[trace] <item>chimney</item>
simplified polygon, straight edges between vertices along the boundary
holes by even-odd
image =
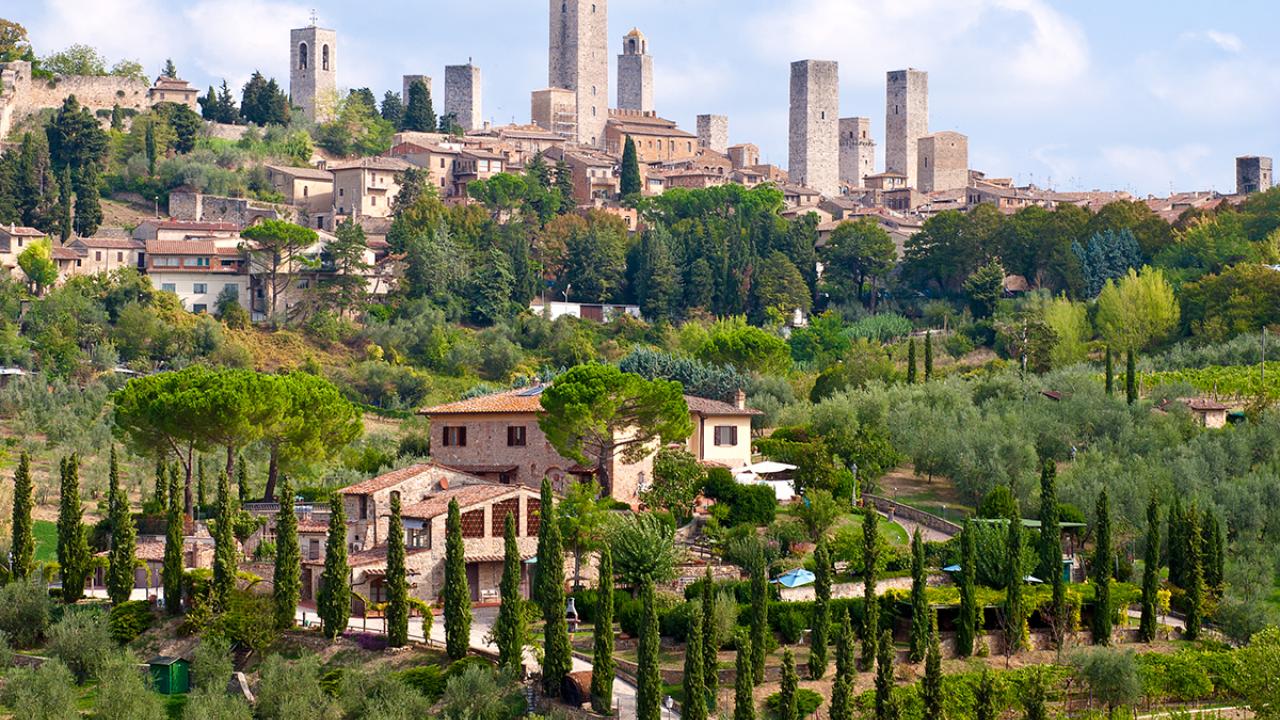
[[[746,410],[746,395],[743,389],[739,388],[735,394],[734,404],[737,409],[742,410]]]

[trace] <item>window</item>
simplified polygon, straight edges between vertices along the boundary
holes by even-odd
[[[207,313],[208,308],[207,304],[194,304],[191,312],[198,314],[202,314]]]
[[[180,258],[174,257],[153,257],[152,264],[155,267],[176,267],[180,266]]]
[[[507,445],[511,447],[522,447],[526,445],[526,426],[507,426]]]
[[[225,283],[223,289],[232,297],[238,299],[239,292],[239,288],[238,284],[234,283]]]
[[[360,495],[358,503],[358,519],[363,520],[368,519],[369,510],[368,505],[369,495]]]
[[[519,498],[512,498],[495,503],[492,510],[491,537],[502,537],[505,533],[505,521],[508,513],[515,519],[517,535],[519,534]]]
[[[439,163],[439,167],[442,169],[446,168],[445,167],[445,160],[444,158],[440,158]]]
[[[454,446],[461,447],[466,447],[466,426],[446,426],[443,430],[443,446],[450,447]]]
[[[77,259],[75,263],[76,267],[81,267],[82,265],[82,259]]]
[[[329,46],[325,45],[322,48],[322,70],[327,71],[330,69],[330,55]]]
[[[484,520],[485,513],[483,509],[478,509],[461,514],[461,536],[464,538],[485,538],[485,525]]]
[[[95,251],[95,261],[100,262],[102,259],[102,255],[101,251]]]
[[[306,70],[308,67],[308,46],[304,43],[299,44],[299,69]]]
[[[192,292],[196,294],[206,294],[208,290],[207,289],[207,283],[193,283],[193,287]]]
[[[307,186],[303,186],[303,197],[306,198],[309,196],[309,189]]]
[[[371,205],[373,206],[377,206],[377,197],[373,195],[370,199],[371,201]]]
[[[161,288],[162,291],[167,292],[176,293],[176,283],[162,283]]]
[[[338,193],[339,197],[343,197],[344,195],[344,188],[339,188],[339,192]]]
[[[714,426],[714,444],[717,446],[737,446],[737,432],[738,428],[735,426]]]
[[[431,546],[431,538],[430,531],[432,521],[428,520],[423,528],[408,528],[406,543],[409,548],[418,549],[429,549]]]
[[[319,539],[315,538],[311,538],[308,542],[308,559],[314,561],[320,559],[320,550],[321,544]]]
[[[221,267],[225,268],[229,268],[234,267],[237,263],[237,261],[232,259],[224,259],[220,261]]]
[[[117,262],[123,262],[123,252],[117,252]]]

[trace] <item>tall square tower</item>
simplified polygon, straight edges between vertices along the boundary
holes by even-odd
[[[607,0],[550,0],[549,87],[574,90],[577,105],[576,138],[580,144],[602,147],[604,143],[604,130],[608,117],[609,80],[607,39],[608,35]]]
[[[866,177],[875,173],[875,160],[876,144],[871,134],[870,119],[863,117],[852,117],[839,119],[839,178],[842,183],[846,183],[854,187],[864,187]]]
[[[478,67],[469,63],[465,65],[445,66],[444,110],[445,114],[452,114],[460,127],[465,131],[478,130],[483,122],[481,86],[481,73]]]
[[[887,72],[886,129],[885,166],[886,172],[896,172],[907,176],[907,186],[917,188],[917,148],[919,139],[928,134],[928,72],[909,68],[905,70]]]
[[[816,190],[829,197],[839,195],[839,172],[838,118],[839,102],[838,63],[834,61],[804,60],[791,63],[789,150],[789,176],[791,181]]]
[[[722,154],[728,154],[728,128],[729,120],[728,116],[705,114],[697,116],[696,121],[697,133],[700,147]]]
[[[336,78],[336,31],[312,26],[291,30],[290,71],[290,97],[292,104],[298,106],[306,118],[314,122],[323,122],[332,119],[338,98]]]
[[[417,81],[422,81],[433,101],[433,109],[436,96],[433,91],[433,80],[431,76],[420,74],[407,74],[402,76],[402,91],[401,96],[402,102],[407,106],[409,99],[409,91],[411,86]]]
[[[968,136],[952,131],[943,131],[921,137],[918,142],[918,190],[925,193],[968,188],[969,173],[968,168]]]
[[[652,57],[647,52],[647,38],[634,27],[623,39],[623,54],[618,56],[618,89],[617,108],[621,110],[631,110],[646,113],[654,112],[654,99]]]
[[[1263,156],[1244,156],[1236,158],[1237,194],[1244,195],[1259,192],[1264,192],[1272,188],[1272,158]]]

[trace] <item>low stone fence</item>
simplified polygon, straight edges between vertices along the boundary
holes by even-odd
[[[892,517],[899,517],[946,535],[954,537],[962,531],[962,526],[939,517],[893,500],[865,492],[862,497],[865,503],[869,503],[878,510]]]

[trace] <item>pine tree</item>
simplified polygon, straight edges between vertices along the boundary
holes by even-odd
[[[227,608],[235,584],[238,562],[238,552],[234,529],[234,510],[230,492],[230,478],[226,473],[218,472],[216,525],[214,529],[215,549],[212,589],[215,609],[222,610]]]
[[[825,538],[820,538],[814,551],[815,573],[815,599],[811,626],[812,630],[810,635],[811,647],[808,666],[811,679],[821,679],[825,674],[828,662],[828,637],[830,625],[831,566]]]
[[[455,498],[449,502],[446,526],[446,552],[444,590],[444,616],[446,640],[446,651],[450,659],[458,660],[466,656],[470,643],[470,629],[472,619],[470,601],[470,591],[466,575],[465,560],[465,549],[461,532],[460,508]]]
[[[90,556],[82,514],[82,507],[79,492],[79,455],[73,454],[61,461],[61,473],[62,477],[59,510],[57,556],[61,571],[63,602],[73,604],[83,597],[85,584],[90,571]]]
[[[642,610],[642,617],[638,641],[637,658],[637,674],[636,711],[638,720],[660,720],[662,687],[659,664],[660,636],[653,581],[646,577],[641,582],[640,595]]]
[[[997,694],[996,679],[989,667],[984,667],[980,675],[974,694],[975,720],[997,720],[999,713],[997,707]]]
[[[1138,386],[1135,355],[1133,349],[1126,350],[1126,401],[1131,405],[1137,401],[1138,397]]]
[[[572,653],[565,614],[566,606],[563,542],[556,509],[553,503],[543,505],[543,523],[546,529],[545,545],[538,549],[539,568],[538,572],[542,579],[542,606],[544,622],[544,645],[543,682],[544,693],[553,698],[559,695],[565,676],[571,671]],[[548,489],[547,497],[551,497]]]
[[[1193,506],[1187,517],[1186,536],[1186,577],[1185,598],[1186,608],[1184,638],[1189,641],[1198,639],[1202,630],[1204,591],[1202,556],[1202,536],[1200,528],[1198,514]]]
[[[168,474],[166,465],[161,457],[157,457],[155,469],[155,484],[153,498],[156,503],[162,511],[167,509],[168,505],[167,492],[169,484]]]
[[[1022,596],[1023,585],[1025,581],[1022,557],[1023,542],[1021,517],[1017,510],[1015,501],[1014,513],[1008,518],[1005,561],[1006,575],[1006,601],[1005,605],[1006,623],[1006,651],[1008,655],[1013,655],[1025,648],[1027,618]]]
[[[1096,508],[1096,542],[1092,565],[1095,594],[1095,606],[1093,616],[1092,629],[1093,643],[1103,645],[1110,645],[1112,630],[1111,607],[1111,586],[1115,556],[1112,544],[1109,501],[1105,485],[1099,495]]]
[[[109,510],[111,517],[111,545],[108,558],[107,586],[109,598],[114,605],[128,601],[133,590],[135,579],[134,572],[136,552],[136,531],[130,511],[130,507],[127,495],[120,487],[118,459],[115,447],[111,447],[109,462]]]
[[[931,381],[933,374],[933,366],[934,362],[933,347],[931,331],[926,331],[924,346],[924,376],[925,382]]]
[[[401,647],[408,643],[409,593],[407,578],[405,534],[401,513],[402,509],[399,493],[392,493],[390,501],[391,515],[388,523],[387,545],[386,587],[387,591],[386,625],[389,647]]]
[[[600,550],[598,583],[597,592],[598,598],[594,621],[593,642],[592,682],[591,686],[592,706],[598,714],[609,714],[612,710],[612,687],[615,674],[613,617],[614,613],[613,593],[614,589],[613,566],[610,545],[604,544]]]
[[[1114,394],[1114,363],[1112,349],[1109,343],[1105,349],[1105,391],[1108,398]]]
[[[799,720],[797,700],[798,680],[793,653],[788,647],[784,652],[782,660],[781,679],[778,708],[778,720]]]
[[[733,720],[756,720],[753,690],[753,650],[749,634],[745,631],[739,631],[735,641],[736,654],[735,667],[735,703]]]
[[[346,631],[350,615],[351,600],[350,575],[346,543],[346,519],[342,493],[334,493],[330,502],[330,518],[326,543],[324,565],[321,578],[321,584],[317,597],[317,611],[321,619],[323,635],[331,640]]]
[[[395,92],[388,90],[384,95],[380,109],[380,113],[381,117],[392,125],[392,127],[399,127],[401,123],[404,113],[404,105],[400,93]]]
[[[907,367],[907,384],[917,384],[917,355],[915,338],[910,338],[908,344]]]
[[[880,636],[879,623],[879,604],[876,589],[877,581],[876,577],[880,560],[880,542],[878,536],[878,514],[874,507],[868,505],[863,515],[863,555],[864,569],[863,620],[861,637],[862,643],[860,666],[865,670],[871,670],[878,655],[878,645]]]
[[[1141,615],[1139,629],[1139,641],[1148,643],[1154,641],[1157,631],[1157,597],[1159,586],[1160,558],[1160,526],[1158,498],[1153,494],[1149,502],[1147,513],[1148,528],[1144,553],[1144,569],[1142,589]]]
[[[685,651],[683,680],[684,700],[681,711],[681,720],[707,720],[706,688],[703,679],[703,666],[702,643],[704,632],[701,613],[693,613],[690,617],[688,636]]]
[[[162,572],[162,582],[165,608],[170,615],[178,615],[181,611],[183,568],[183,555],[184,519],[179,489],[179,476],[176,466],[170,467],[168,486],[164,492],[168,502],[166,521],[166,534]]]
[[[766,572],[766,565],[762,549],[758,549],[752,561],[751,576],[751,612],[750,625],[752,656],[752,676],[754,684],[758,685],[764,683],[765,659],[767,648],[766,636],[769,631],[768,616],[768,582]]]
[[[911,626],[908,658],[911,663],[918,663],[924,660],[927,651],[929,627],[929,608],[926,596],[927,580],[925,570],[925,556],[922,537],[918,526],[913,535],[911,547],[912,557],[911,571],[912,575],[911,601],[912,611]]]
[[[555,164],[555,187],[562,197],[561,214],[569,212],[576,208],[576,203],[574,199],[574,189],[571,166],[562,158]]]
[[[959,657],[969,657],[973,653],[978,624],[979,610],[976,599],[976,546],[973,527],[967,521],[961,536],[961,580],[959,589],[960,609],[956,629],[956,652]]]
[[[276,525],[276,550],[273,574],[273,599],[274,621],[276,629],[282,631],[293,627],[300,597],[301,579],[301,555],[298,534],[298,522],[293,503],[293,489],[288,476],[282,476],[279,494],[280,501]]]
[[[894,646],[892,634],[889,630],[885,630],[879,638],[877,651],[876,670],[874,685],[874,696],[875,716],[876,720],[895,720],[897,716],[897,709],[893,694],[895,682],[893,665],[894,659]]]
[[[31,576],[34,571],[34,541],[32,513],[34,503],[33,494],[33,486],[30,470],[30,458],[27,452],[22,451],[14,478],[11,536],[12,570],[13,579],[22,580]]]
[[[430,90],[423,80],[415,80],[410,85],[400,129],[406,131],[435,132],[437,128],[436,115],[433,108]]]
[[[924,717],[934,720],[945,720],[940,641],[938,632],[936,612],[930,612],[928,647],[925,660],[925,673],[922,683],[921,692],[924,708]]]
[[[640,175],[637,150],[632,138],[628,135],[625,141],[621,165],[620,193],[623,198],[629,198],[639,195],[642,191],[642,181]]]
[[[705,571],[704,583],[701,589],[700,598],[704,637],[703,646],[703,679],[707,690],[708,708],[713,710],[717,703],[718,687],[718,655],[720,640],[716,633],[714,582],[710,566]]]

